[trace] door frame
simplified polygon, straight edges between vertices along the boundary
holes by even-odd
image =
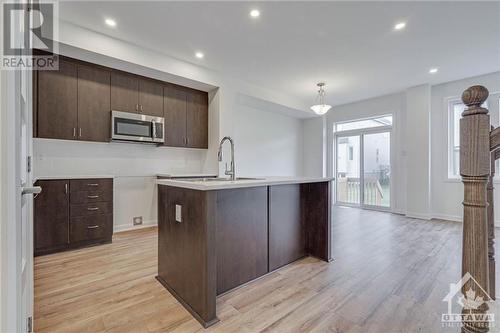
[[[360,182],[360,204],[355,204],[336,201],[338,181],[335,181],[335,206],[344,206],[360,208],[371,210],[384,211],[392,211],[392,201],[393,185],[392,176],[389,189],[390,195],[389,206],[387,207],[364,204],[364,135],[371,134],[384,133],[389,132],[390,136],[390,153],[391,173],[392,175],[393,161],[393,126],[378,126],[378,127],[341,131],[335,132],[333,138],[333,162],[334,168],[333,173],[335,178],[337,178],[337,151],[338,143],[337,141],[338,137],[359,136],[359,158],[360,164],[359,168],[360,176],[359,174]]]

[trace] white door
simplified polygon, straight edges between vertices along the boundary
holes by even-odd
[[[2,286],[3,290],[2,297],[2,327],[7,332],[32,332],[33,301],[34,297],[33,274],[33,195],[41,190],[33,186],[31,162],[32,142],[32,105],[31,100],[32,88],[32,73],[27,70],[9,70],[2,73],[2,132],[2,137],[5,155],[2,155],[2,169],[5,173],[1,183],[6,186],[2,194],[6,210],[6,217],[4,230],[7,236],[3,239],[7,241],[2,246],[2,250],[7,250],[8,255],[2,257],[2,269],[3,273]],[[23,44],[23,17],[16,17],[10,30],[15,42],[21,48]]]

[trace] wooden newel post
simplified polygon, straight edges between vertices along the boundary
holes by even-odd
[[[462,95],[462,100],[467,107],[460,122],[460,172],[464,186],[464,194],[462,268],[462,276],[469,272],[477,284],[471,279],[463,287],[461,292],[465,295],[469,289],[475,292],[476,297],[482,297],[486,300],[490,299],[486,293],[489,288],[488,247],[488,208],[487,186],[490,175],[490,121],[487,109],[480,107],[488,97],[488,90],[481,86],[473,86],[464,91]],[[464,319],[462,332],[488,332],[489,329],[484,322],[470,321]],[[487,303],[484,303],[476,309],[468,309],[464,307],[462,314],[486,314],[489,308]]]

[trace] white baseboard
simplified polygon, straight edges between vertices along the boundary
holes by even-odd
[[[134,226],[129,224],[123,225],[114,225],[113,227],[114,233],[122,232],[132,230],[141,229],[150,227],[157,226],[157,220],[150,220],[148,221],[143,221],[143,224]]]
[[[424,214],[412,212],[406,212],[405,216],[412,218],[427,220],[430,220],[431,218],[432,217],[428,214]]]
[[[432,218],[445,220],[457,222],[463,223],[463,219],[461,216],[442,214],[433,214]],[[500,220],[495,220],[495,227],[499,227],[500,229]]]

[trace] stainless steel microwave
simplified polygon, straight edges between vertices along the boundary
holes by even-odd
[[[155,143],[159,144],[165,142],[165,129],[164,118],[132,113],[116,111],[111,111],[111,139],[114,140],[139,142],[148,143]]]

